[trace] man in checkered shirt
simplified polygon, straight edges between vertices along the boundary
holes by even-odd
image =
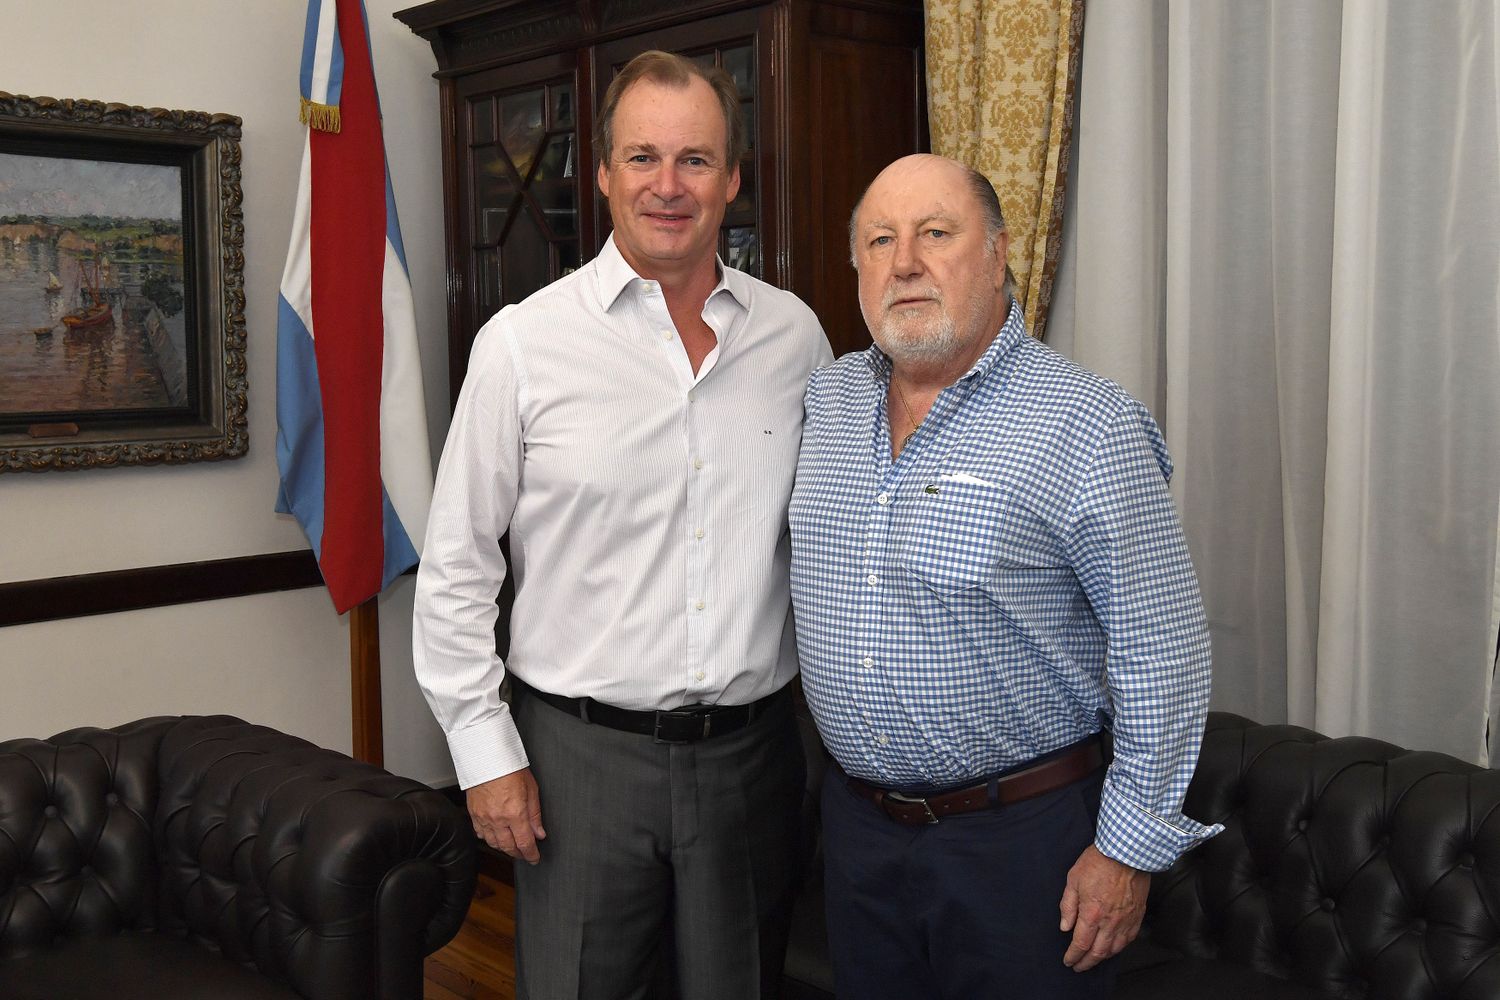
[[[1210,644],[1198,587],[1168,487],[1171,465],[1159,431],[1146,409],[1111,382],[1081,369],[1025,334],[1022,311],[1010,294],[1005,226],[994,190],[983,176],[949,159],[921,154],[892,163],[867,189],[850,225],[862,310],[876,345],[815,372],[807,386],[804,436],[791,509],[793,593],[806,698],[836,764],[823,790],[828,922],[837,993],[842,998],[1063,998],[1108,996],[1117,954],[1138,932],[1151,875],[1218,831],[1181,815],[1200,742],[1210,687]]]

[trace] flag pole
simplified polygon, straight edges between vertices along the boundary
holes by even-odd
[[[349,617],[352,695],[353,758],[383,767],[383,733],[378,598],[372,597],[351,609]]]

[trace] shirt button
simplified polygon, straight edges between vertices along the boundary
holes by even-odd
[[[701,540],[704,536],[704,531],[700,528],[695,531],[694,535],[695,539]]]
[[[701,459],[694,459],[693,464],[693,468],[696,470],[701,470],[703,466],[703,463]]]
[[[885,505],[889,503],[889,494],[883,492],[878,495],[876,499],[878,504]]]
[[[888,736],[884,734],[878,734],[875,739],[875,742],[880,746],[884,747],[889,745],[890,740]]]
[[[869,668],[873,668],[874,664],[874,660],[872,657],[866,656],[861,661],[862,666]]]
[[[702,682],[706,676],[704,671],[699,670],[694,673],[695,680]]]
[[[867,576],[867,582],[872,586],[878,585],[879,581],[878,574],[872,573]]]
[[[695,400],[695,392],[691,390],[687,393],[687,397],[690,402]]]
[[[670,341],[672,338],[672,333],[669,331],[663,331],[663,337],[664,341]]]
[[[705,606],[705,602],[700,600],[695,603],[695,609],[700,611],[704,610]]]

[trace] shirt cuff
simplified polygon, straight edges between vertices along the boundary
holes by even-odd
[[[1171,867],[1182,854],[1220,833],[1224,828],[1222,824],[1204,825],[1179,814],[1169,818],[1155,814],[1111,791],[1107,778],[1096,829],[1095,846],[1103,855],[1136,869],[1151,872],[1163,871]]]
[[[509,705],[502,702],[497,713],[477,723],[446,734],[449,750],[454,763],[459,787],[464,790],[527,767],[529,760],[511,715]]]

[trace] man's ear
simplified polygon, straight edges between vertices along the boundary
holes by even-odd
[[[608,200],[609,194],[609,174],[606,161],[601,159],[598,169],[597,178],[597,183],[600,190],[604,197]]]
[[[1010,274],[1007,261],[1007,254],[1009,238],[1007,229],[997,234],[995,241],[996,272],[993,285],[997,291],[1003,288],[1007,278]]]
[[[739,163],[735,163],[731,171],[726,191],[726,205],[731,203],[735,200],[741,184],[740,169]]]

